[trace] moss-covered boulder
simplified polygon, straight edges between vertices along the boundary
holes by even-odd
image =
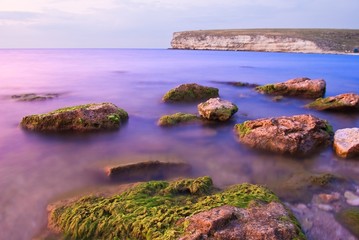
[[[123,164],[112,166],[107,166],[105,169],[106,174],[111,180],[128,182],[135,181],[139,181],[160,180],[172,178],[181,176],[181,177],[185,176],[189,174],[191,168],[188,164],[184,162],[162,161],[148,161],[144,162],[139,162],[135,163]]]
[[[168,127],[169,126],[173,126],[181,124],[187,124],[191,123],[200,122],[200,117],[197,116],[193,114],[183,113],[179,112],[171,115],[165,115],[160,118],[157,123],[160,126]]]
[[[359,112],[359,96],[358,94],[350,93],[344,93],[346,94],[342,94],[325,98],[319,98],[312,102],[306,105],[307,108],[310,108],[318,110],[329,111],[340,111],[355,112]]]
[[[334,137],[334,142],[333,146],[335,151],[337,155],[343,158],[349,158],[359,156],[359,128],[347,128],[343,129],[340,129],[335,132]]]
[[[238,107],[234,104],[226,100],[223,100],[219,98],[212,98],[204,102],[199,104],[198,107],[199,114],[204,118],[209,120],[218,121],[226,121],[230,119],[238,110]]]
[[[352,207],[340,211],[337,215],[337,220],[345,227],[357,237],[359,238],[359,207]]]
[[[180,85],[173,89],[172,89],[165,94],[162,99],[165,102],[194,102],[202,100],[206,100],[210,98],[217,97],[219,96],[219,90],[216,88],[204,86],[199,85],[195,83],[191,83],[189,84],[184,84]]]
[[[291,79],[285,82],[278,83],[261,86],[256,87],[256,90],[261,93],[266,94],[273,95],[292,96],[304,98],[316,98],[323,97],[325,93],[326,87],[326,82],[322,79],[317,79],[311,80],[310,78],[302,77],[300,78]]]
[[[74,239],[174,239],[187,236],[191,228],[191,222],[187,217],[222,206],[231,206],[237,209],[246,209],[247,215],[252,215],[251,210],[259,206],[267,206],[267,213],[277,216],[269,221],[264,226],[258,224],[250,227],[257,232],[264,228],[275,234],[279,228],[281,233],[286,230],[290,239],[305,239],[305,238],[293,215],[284,209],[279,200],[272,192],[265,188],[257,185],[243,184],[233,186],[221,192],[213,186],[211,178],[203,177],[195,179],[185,179],[172,182],[160,181],[153,181],[140,184],[123,192],[109,197],[89,196],[70,202],[49,206],[49,227],[54,231],[60,232],[69,238]],[[281,205],[283,212],[278,214],[271,210],[272,203]],[[249,217],[244,214],[236,216],[244,221]],[[278,236],[270,239],[282,239]]]
[[[333,132],[331,126],[325,121],[310,115],[302,114],[304,115],[296,115],[289,117],[266,118],[248,121],[235,125],[234,130],[240,142],[250,147],[263,150],[284,154],[301,155],[309,154],[316,151],[320,148],[329,145],[332,141]]]
[[[23,128],[30,130],[47,132],[70,131],[88,131],[104,129],[118,129],[123,122],[127,121],[128,117],[128,113],[127,112],[111,103],[103,103],[95,104],[91,104],[81,105],[58,109],[49,113],[25,116],[22,120],[20,124]]]

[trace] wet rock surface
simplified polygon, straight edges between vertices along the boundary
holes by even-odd
[[[41,101],[55,98],[59,97],[60,94],[58,93],[47,93],[43,94],[37,93],[28,93],[24,94],[20,94],[12,95],[11,98],[16,100],[19,101]]]
[[[190,165],[183,162],[174,162],[152,161],[146,161],[148,162],[143,162],[128,164],[123,164],[116,166],[106,167],[105,170],[106,174],[111,180],[116,181],[122,181],[127,182],[157,180],[162,180],[181,176],[181,177],[189,175],[191,169]]]
[[[256,90],[261,93],[266,94],[272,95],[293,96],[303,98],[316,98],[323,97],[325,93],[326,86],[326,82],[322,79],[315,79],[311,80],[310,78],[304,77],[297,78],[291,79],[285,82],[279,83],[270,84],[262,86],[257,87]]]
[[[337,155],[343,158],[349,158],[357,156],[359,156],[359,128],[346,128],[344,129],[340,129],[335,132],[334,137],[334,144],[333,146],[335,151]]]
[[[315,101],[311,103],[306,105],[306,107],[311,108],[318,110],[335,111],[343,111],[351,113],[352,112],[359,112],[359,96],[358,94],[350,93],[344,93],[346,94],[342,94],[325,98],[319,98],[315,100]]]
[[[199,213],[192,216],[187,219],[189,225],[186,230],[187,235],[179,239],[184,240],[189,240],[212,239],[222,240],[239,239],[253,240],[260,239],[269,239],[273,240],[278,239],[305,239],[305,237],[299,235],[297,226],[291,220],[291,216],[290,215],[283,205],[277,202],[272,202],[268,204],[254,204],[245,209],[238,208],[228,205],[211,209],[211,210]]]
[[[214,98],[219,96],[219,90],[216,88],[199,85],[195,83],[191,83],[189,84],[182,84],[173,89],[172,89],[165,94],[162,99],[165,102],[194,102],[202,100],[206,100],[210,98]]]
[[[332,128],[327,122],[311,115],[297,115],[289,117],[265,118],[256,120],[246,121],[244,123],[235,125],[234,130],[238,137],[240,142],[250,147],[282,154],[303,155],[309,154],[316,151],[322,147],[329,145],[332,139]]]
[[[98,103],[100,104],[92,103],[94,104],[89,104],[63,108],[44,114],[30,115],[23,118],[20,125],[25,129],[36,131],[47,132],[74,131],[89,131],[110,129],[118,129],[128,118],[127,112],[111,103]]]
[[[234,104],[226,100],[223,100],[219,98],[211,98],[205,102],[198,105],[198,110],[200,115],[204,118],[209,120],[218,121],[226,121],[232,117],[238,110],[238,107]]]
[[[197,115],[185,113],[174,113],[176,114],[169,115],[165,115],[160,118],[157,123],[157,125],[166,127],[180,125],[193,123],[200,122],[201,119]]]

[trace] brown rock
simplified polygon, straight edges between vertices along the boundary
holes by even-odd
[[[335,151],[337,155],[343,158],[347,158],[354,157],[359,155],[359,128],[346,128],[344,129],[340,129],[335,132],[334,139],[334,144],[333,146]]]
[[[268,240],[291,239],[304,239],[305,237],[298,233],[298,228],[292,221],[290,215],[283,205],[277,202],[272,202],[268,204],[252,204],[244,209],[226,205],[196,214],[187,219],[189,223],[185,236],[180,239],[183,240],[196,240],[205,239],[228,240],[240,239],[247,240],[253,240],[264,239]]]
[[[315,101],[307,105],[306,106],[306,107],[311,108],[318,110],[337,111],[359,111],[359,96],[358,94],[350,93],[344,93],[346,94],[342,94],[335,96],[324,98],[319,98],[315,100]]]
[[[118,129],[122,123],[128,119],[128,115],[127,112],[111,103],[101,103],[99,104],[89,104],[63,108],[44,114],[30,115],[23,118],[20,124],[23,128],[36,131],[56,132],[61,131],[90,131],[104,129]]]
[[[107,175],[111,180],[120,181],[124,181],[128,182],[133,181],[147,181],[152,180],[167,179],[175,177],[184,176],[188,175],[190,170],[190,166],[183,162],[174,162],[152,161],[145,162],[141,162],[129,164],[121,165],[113,167],[107,167],[105,170]]]
[[[332,135],[331,126],[325,121],[311,115],[302,115],[297,115],[290,117],[267,118],[249,121],[235,125],[235,131],[239,138],[239,141],[250,147],[284,154],[296,154],[303,155],[311,153],[317,150],[317,148],[325,146],[331,143]]]
[[[220,121],[226,121],[231,118],[233,114],[234,114],[238,111],[238,107],[234,104],[226,100],[223,100],[219,98],[212,98],[204,102],[199,104],[198,107],[199,114],[204,118],[209,120]]]
[[[312,80],[306,77],[297,78],[291,79],[285,82],[265,85],[257,87],[256,90],[261,93],[273,95],[291,96],[295,96],[305,98],[318,98],[324,96],[326,87],[326,82],[322,79],[316,79]]]
[[[184,84],[180,85],[173,89],[172,89],[165,94],[162,99],[165,102],[194,102],[202,100],[206,100],[210,98],[218,97],[219,95],[219,90],[216,88],[199,85],[195,83],[192,83],[188,84]]]

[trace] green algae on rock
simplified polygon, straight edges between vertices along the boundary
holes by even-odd
[[[202,100],[206,100],[210,98],[217,97],[219,96],[219,89],[211,87],[203,86],[199,85],[195,83],[191,83],[189,84],[184,84],[180,85],[175,88],[170,90],[163,96],[162,100],[165,102],[193,102]]]
[[[201,103],[197,106],[199,114],[204,118],[213,121],[226,121],[230,119],[238,110],[238,107],[234,104],[226,100],[223,100],[219,98],[211,98],[205,102]]]
[[[70,131],[88,131],[104,129],[118,129],[123,122],[127,121],[128,117],[128,113],[124,110],[111,103],[102,103],[96,104],[94,103],[63,108],[44,114],[30,115],[23,118],[20,124],[23,128],[30,130],[47,132]]]
[[[157,124],[160,126],[173,126],[181,124],[186,124],[190,123],[199,122],[200,120],[201,119],[197,116],[193,114],[183,113],[179,112],[171,115],[165,115],[163,116],[159,119]]]
[[[352,207],[340,211],[337,215],[336,217],[339,222],[353,234],[357,237],[359,237],[359,207]]]
[[[310,78],[303,77],[291,79],[285,82],[278,83],[261,86],[256,87],[256,90],[261,93],[266,94],[273,95],[292,96],[304,98],[318,98],[323,96],[325,92],[326,86],[326,82],[322,79],[317,79],[311,80]]]
[[[325,98],[319,98],[312,102],[306,105],[307,108],[310,108],[318,110],[327,111],[338,111],[359,112],[359,96],[358,94],[350,93],[344,93],[346,94],[342,94]]]
[[[225,205],[241,208],[248,208],[253,202],[259,202],[266,204],[273,202],[280,203],[279,199],[270,191],[263,187],[246,183],[233,186],[224,191],[220,191],[214,187],[210,177],[201,177],[196,179],[185,179],[172,182],[160,181],[152,181],[139,184],[123,192],[110,197],[89,196],[63,205],[58,205],[50,210],[49,217],[49,226],[53,231],[57,231],[72,239],[177,239],[185,234],[188,226],[187,218],[195,214]],[[295,230],[296,236],[291,239],[305,239],[299,227],[291,217],[285,219]]]

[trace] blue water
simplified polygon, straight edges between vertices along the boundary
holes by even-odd
[[[0,239],[30,239],[46,226],[46,207],[48,203],[70,192],[75,192],[90,187],[109,184],[102,171],[103,167],[110,163],[118,163],[142,160],[184,160],[192,166],[193,176],[210,175],[216,184],[221,187],[236,183],[247,182],[265,184],[270,187],[278,180],[297,172],[329,172],[347,176],[359,182],[359,162],[354,160],[343,160],[336,157],[330,147],[315,156],[300,159],[261,153],[248,149],[237,142],[232,130],[235,123],[257,118],[309,113],[329,121],[335,129],[350,127],[359,127],[359,116],[318,112],[302,108],[309,101],[286,98],[280,102],[273,102],[271,98],[257,93],[251,89],[221,84],[217,82],[238,81],[262,84],[284,81],[296,77],[322,78],[327,81],[327,96],[348,92],[359,93],[359,56],[305,54],[240,52],[113,49],[64,49],[60,50],[0,50]],[[128,111],[130,118],[128,123],[117,132],[49,135],[25,132],[18,125],[24,115],[47,112],[62,107],[93,102],[111,102]],[[160,115],[181,112],[197,113],[196,104],[171,105],[162,103],[161,98],[166,91],[180,84],[193,82],[220,88],[220,97],[236,103],[239,110],[230,123],[206,126],[198,125],[166,129],[159,128],[156,123]],[[12,94],[33,93],[61,93],[57,99],[35,102],[21,102],[11,99]]]

